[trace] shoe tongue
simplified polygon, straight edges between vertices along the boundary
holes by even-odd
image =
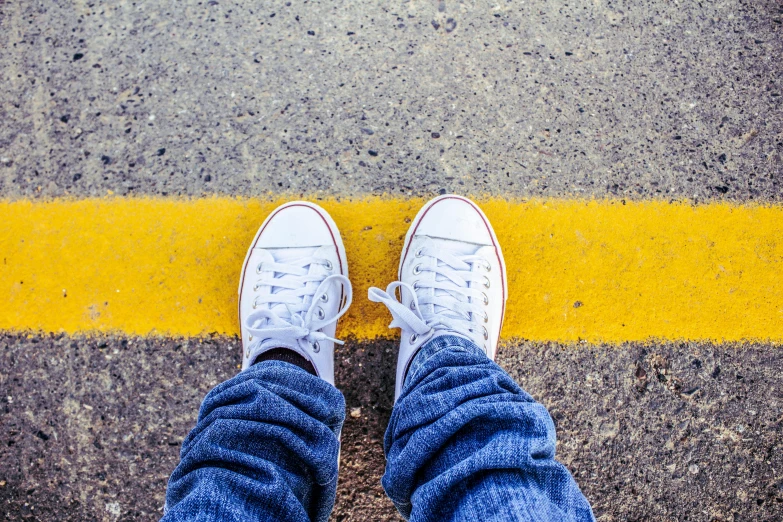
[[[458,256],[463,256],[475,254],[481,247],[481,245],[467,242],[441,238],[433,238],[431,237],[427,243],[430,248],[434,250],[444,250]]]
[[[313,256],[319,247],[298,247],[296,248],[288,248],[276,250],[273,256],[276,262],[283,263],[287,263],[294,260],[303,258]]]

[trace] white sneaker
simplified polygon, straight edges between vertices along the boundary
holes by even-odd
[[[317,205],[306,202],[292,202],[277,208],[265,221],[258,231],[245,259],[239,286],[239,314],[243,347],[242,370],[248,369],[260,354],[275,348],[286,348],[297,352],[312,363],[318,375],[329,383],[334,384],[334,343],[344,344],[334,338],[337,320],[347,311],[352,299],[352,292],[344,247],[336,225],[329,215]]]
[[[419,211],[406,236],[398,274],[400,280],[390,284],[384,292],[378,288],[370,288],[368,294],[369,300],[383,303],[388,307],[394,319],[389,327],[401,327],[401,342],[396,372],[395,403],[399,396],[410,361],[421,346],[435,337],[446,334],[457,335],[470,340],[483,349],[489,358],[494,360],[500,335],[508,292],[503,256],[496,236],[486,216],[472,201],[459,196],[445,195],[432,200]],[[397,300],[395,291],[401,289],[401,300]]]

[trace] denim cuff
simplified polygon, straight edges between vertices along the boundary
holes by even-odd
[[[422,346],[415,355],[409,366],[403,386],[405,388],[414,374],[423,366],[428,359],[443,349],[448,349],[486,355],[484,351],[471,341],[465,338],[455,335],[445,334],[433,338]]]

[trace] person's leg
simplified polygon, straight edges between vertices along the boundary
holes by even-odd
[[[388,463],[382,482],[386,491],[401,513],[413,521],[438,521],[459,520],[594,521],[589,504],[566,468],[555,460],[555,427],[546,409],[518,386],[512,378],[470,341],[459,336],[441,335],[421,348],[411,363],[400,398],[395,405],[384,442]]]
[[[203,401],[196,426],[182,444],[180,463],[169,480],[164,521],[240,521],[255,520],[326,521],[334,504],[338,467],[339,435],[344,418],[344,398],[336,388],[322,379],[286,362],[264,360],[213,389]]]
[[[368,298],[386,305],[395,319],[390,326],[402,328],[395,392],[396,402],[385,438],[387,466],[382,483],[402,514],[416,521],[480,520],[593,521],[591,509],[568,471],[554,460],[555,438],[554,424],[544,407],[531,399],[494,361],[503,320],[508,291],[504,259],[496,236],[485,214],[471,200],[447,194],[427,203],[414,219],[405,240],[399,268],[400,281],[390,284],[385,291],[371,287]]]
[[[352,294],[344,248],[337,227],[324,210],[307,202],[293,202],[277,208],[261,226],[246,255],[239,286],[239,313],[242,342],[242,373],[211,390],[202,405],[196,426],[183,443],[181,461],[171,477],[167,491],[165,521],[216,521],[239,520],[327,521],[335,499],[340,432],[344,418],[344,397],[334,386],[334,338],[337,320],[349,308]]]

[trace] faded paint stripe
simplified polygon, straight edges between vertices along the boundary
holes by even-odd
[[[503,337],[535,340],[613,342],[659,339],[783,341],[783,206],[713,204],[694,206],[686,203],[597,201],[510,201],[494,199],[480,203],[497,231],[508,264],[510,295]],[[236,286],[246,247],[269,211],[281,202],[223,198],[187,200],[118,198],[41,202],[0,202],[0,296],[0,329],[64,332],[116,331],[134,334],[192,335],[237,333]],[[318,201],[330,212],[343,233],[356,297],[352,309],[340,324],[339,335],[366,338],[390,335],[386,309],[365,299],[368,285],[384,286],[394,278],[404,235],[423,200],[369,198],[355,201]]]

